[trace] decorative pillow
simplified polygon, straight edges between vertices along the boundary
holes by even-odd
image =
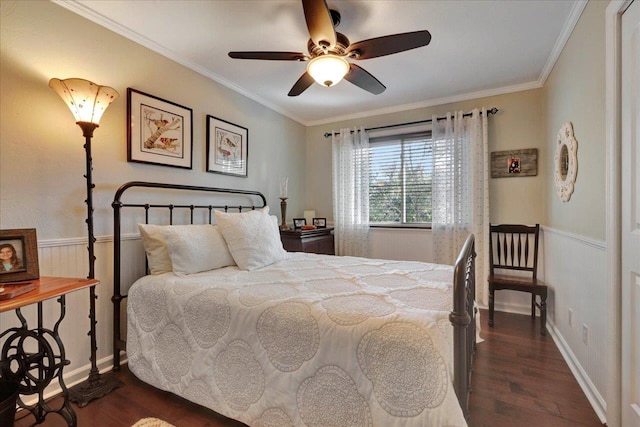
[[[188,274],[215,269],[235,264],[217,225],[170,225],[166,226],[138,224],[142,236],[151,274],[159,274],[171,271],[178,275]]]
[[[287,258],[287,253],[283,248],[276,222],[269,215],[269,207],[259,210],[255,210],[242,213],[227,213],[215,211],[216,222],[237,265],[243,270],[254,270]]]

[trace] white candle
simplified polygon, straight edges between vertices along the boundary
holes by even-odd
[[[315,216],[315,210],[305,210],[304,212],[304,216],[306,220],[306,224],[308,225],[312,225],[313,223],[312,221]]]
[[[287,198],[288,186],[288,178],[283,178],[280,185],[280,198]]]

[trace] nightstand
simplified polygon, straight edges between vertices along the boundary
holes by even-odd
[[[300,252],[335,255],[334,244],[334,237],[332,233],[333,228],[318,228],[311,230],[294,230],[280,231],[281,239],[284,249],[290,252]]]

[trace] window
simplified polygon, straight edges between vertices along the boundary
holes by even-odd
[[[430,226],[432,218],[431,211],[431,190],[433,165],[432,154],[432,141],[430,132],[416,133],[370,138],[370,172],[369,195],[369,214],[370,224],[374,226]]]

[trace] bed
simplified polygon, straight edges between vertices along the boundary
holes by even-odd
[[[469,235],[454,266],[423,263],[283,252],[276,222],[269,217],[265,198],[260,192],[130,181],[117,190],[114,200],[114,370],[119,370],[124,349],[131,372],[143,381],[251,426],[467,426],[472,360],[476,346],[474,237]],[[153,272],[134,280],[122,271],[132,258],[123,251],[124,225],[139,222],[147,260],[145,271]],[[163,232],[165,248],[173,265],[159,270],[156,255],[149,252],[150,230]],[[192,194],[206,203],[172,202],[172,197]],[[138,202],[139,196],[153,193],[153,202]],[[128,211],[135,212],[133,221],[125,219]],[[163,218],[160,226],[152,225],[152,219]],[[238,204],[229,204],[229,197],[238,197]]]

